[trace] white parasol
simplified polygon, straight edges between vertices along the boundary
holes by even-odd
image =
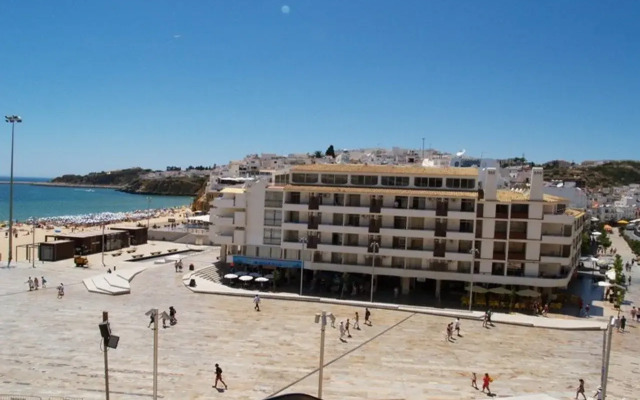
[[[489,289],[490,294],[491,293],[503,295],[507,294],[511,294],[512,291],[503,286],[499,287]]]
[[[539,297],[541,294],[538,292],[534,290],[529,289],[525,289],[516,292],[517,295],[523,297]]]
[[[269,280],[269,279],[265,277],[259,277],[255,279],[255,281],[261,283],[270,281]]]
[[[252,276],[248,275],[242,275],[244,276],[240,276],[238,279],[244,282],[248,282],[254,279]]]
[[[223,276],[225,277],[223,278],[228,279],[236,279],[239,277],[235,274],[230,273]]]
[[[488,292],[488,289],[485,288],[481,286],[475,285],[473,287],[473,291],[474,293],[483,294]],[[469,290],[469,286],[467,286],[466,288],[467,292]]]

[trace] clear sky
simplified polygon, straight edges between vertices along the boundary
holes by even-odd
[[[423,144],[451,153],[465,148],[470,155],[493,157],[522,156],[538,162],[554,159],[637,159],[640,116],[640,1],[539,0],[468,1],[422,0],[307,0],[165,1],[119,0],[99,1],[3,0],[0,4],[0,113],[21,115],[25,121],[16,127],[15,176],[53,176],[138,166],[157,169],[176,166],[222,164],[250,153],[273,152],[281,154],[340,148],[400,146],[419,149]],[[9,175],[10,124],[3,124],[0,131],[0,175]]]

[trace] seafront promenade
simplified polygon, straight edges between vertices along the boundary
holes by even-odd
[[[462,319],[462,336],[451,343],[445,341],[444,329],[458,312],[417,307],[400,309],[387,305],[372,308],[372,327],[362,325],[364,307],[347,302],[308,300],[272,299],[265,293],[261,312],[254,312],[250,293],[207,294],[194,292],[185,285],[191,274],[187,267],[192,262],[196,270],[211,266],[218,254],[218,248],[202,247],[203,251],[184,258],[185,273],[176,273],[172,264],[155,264],[152,260],[133,263],[122,257],[106,256],[107,265],[121,271],[131,268],[147,267],[131,281],[131,294],[116,296],[89,293],[81,280],[104,273],[99,254],[90,256],[90,269],[76,268],[68,261],[32,265],[22,262],[15,268],[0,268],[0,289],[5,320],[0,326],[0,335],[8,345],[0,346],[0,394],[34,395],[46,399],[55,395],[97,400],[104,398],[103,358],[98,327],[103,312],[108,310],[113,334],[120,336],[119,348],[109,351],[111,399],[152,398],[153,332],[144,313],[154,307],[164,310],[173,305],[178,311],[178,325],[159,331],[159,397],[166,399],[261,399],[277,393],[300,392],[316,394],[318,374],[319,326],[314,323],[314,314],[323,310],[334,313],[340,322],[360,312],[362,330],[351,330],[352,338],[339,342],[337,329],[327,327],[323,398],[328,399],[475,399],[487,397],[470,387],[470,373],[490,373],[494,379],[492,390],[498,398],[543,392],[557,399],[573,399],[578,378],[585,379],[588,392],[594,392],[599,383],[602,331],[588,330],[603,324],[605,317],[582,319],[551,314],[549,318],[495,314],[495,328],[483,328],[479,320]],[[614,333],[609,387],[610,399],[635,399],[639,369],[635,360],[639,325],[630,322],[628,333]],[[212,388],[214,363],[221,364],[229,390],[223,393]],[[45,275],[49,288],[28,292],[27,278]],[[139,246],[137,252],[165,251],[177,244],[160,242]],[[527,328],[532,320],[551,325],[570,324],[574,329]],[[197,290],[229,290],[224,286],[199,282]],[[57,300],[55,288],[62,281],[66,287],[65,297]],[[626,258],[625,243],[614,237],[614,246]],[[639,290],[632,283],[628,300],[638,300]],[[640,276],[637,269],[632,272],[633,279]],[[604,304],[604,316],[612,312]]]

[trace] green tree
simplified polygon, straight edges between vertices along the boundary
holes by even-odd
[[[582,236],[581,251],[582,255],[587,255],[591,254],[591,243],[589,235],[587,232],[583,232]]]
[[[609,248],[612,244],[612,243],[608,235],[607,231],[603,229],[601,232],[601,235],[600,235],[598,240],[600,244],[605,250]]]
[[[615,283],[620,287],[615,287],[615,305],[618,309],[624,301],[626,290],[621,288],[626,284],[626,278],[623,271],[623,261],[621,255],[616,255],[614,263],[614,269],[616,276]]]
[[[334,147],[333,145],[330,145],[326,151],[325,154],[327,156],[331,156],[333,158],[337,157],[336,156],[335,152]]]
[[[323,156],[322,152],[318,150],[317,150],[313,153],[313,157],[316,158],[322,158]]]

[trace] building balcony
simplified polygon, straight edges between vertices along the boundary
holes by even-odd
[[[544,214],[543,217],[543,222],[551,223],[555,223],[568,224],[573,223],[574,219],[574,217],[562,213],[560,214]]]
[[[212,240],[214,244],[219,245],[232,245],[233,243],[233,234],[231,233],[214,233],[212,237]]]
[[[506,259],[506,255],[505,252],[498,251],[494,251],[492,255],[492,259],[496,260],[500,260],[504,261]]]
[[[369,214],[369,207],[361,206],[351,206],[329,205],[319,205],[319,211],[323,213],[330,213],[335,214],[333,213],[344,214]]]
[[[368,254],[368,246],[364,245],[350,245],[346,244],[342,245],[335,245],[327,243],[318,243],[317,250],[323,252],[343,253],[356,254]]]
[[[562,235],[547,235],[543,234],[541,240],[544,243],[554,244],[565,245],[571,245],[573,242],[573,238]]]
[[[395,216],[412,217],[435,218],[436,214],[435,210],[427,210],[407,208],[383,207],[382,212],[385,216]]]
[[[294,231],[307,230],[307,223],[305,222],[283,222],[281,226],[283,230],[292,230]]]
[[[571,260],[570,257],[564,257],[559,254],[541,254],[540,258],[540,262],[543,263],[552,263],[564,265],[569,265]]]
[[[218,197],[213,200],[213,207],[218,208],[245,208],[245,202],[239,199],[235,198],[228,198]]]
[[[508,255],[508,259],[511,260],[525,260],[526,258],[526,256],[524,252],[509,251]]]
[[[474,240],[475,236],[476,235],[472,232],[451,231],[447,231],[446,235],[447,239],[460,240]]]
[[[508,212],[497,212],[496,210],[495,217],[497,219],[509,219]]]
[[[505,231],[496,231],[498,232],[494,232],[494,239],[497,239],[506,240],[507,236],[507,232]]]
[[[511,215],[511,219],[528,219],[529,217],[528,212],[514,212],[512,211]]]
[[[287,203],[284,203],[282,207],[283,211],[293,211],[304,212],[308,212],[308,204]]]
[[[213,225],[218,226],[233,226],[234,224],[234,218],[232,217],[215,217],[213,221]]]
[[[455,211],[449,210],[447,214],[447,218],[456,219],[460,219],[471,220],[475,219],[475,214],[472,210],[471,212],[465,211]]]
[[[446,251],[445,254],[445,259],[453,261],[469,261],[469,262],[473,261],[473,255],[471,254],[467,251]]]
[[[527,232],[521,232],[513,231],[509,233],[509,239],[524,240],[528,239],[527,238]]]

